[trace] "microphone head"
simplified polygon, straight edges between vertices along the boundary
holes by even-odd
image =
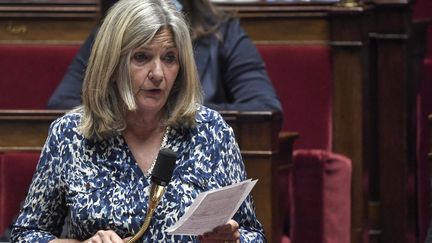
[[[166,148],[164,148],[160,150],[158,155],[153,169],[151,175],[151,181],[156,184],[162,186],[166,186],[169,182],[171,179],[176,162],[177,155],[176,154],[173,150]]]

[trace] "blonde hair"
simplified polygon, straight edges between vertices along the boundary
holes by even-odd
[[[197,105],[202,103],[202,93],[195,64],[190,35],[188,27],[181,13],[177,11],[171,0],[120,0],[109,11],[100,28],[95,40],[89,60],[85,75],[83,87],[83,116],[79,129],[86,138],[103,139],[126,128],[125,115],[126,111],[136,110],[136,105],[133,93],[129,68],[132,51],[149,43],[160,30],[167,29],[172,33],[179,55],[180,70],[165,106],[165,117],[164,124],[175,127],[190,127],[194,125]]]

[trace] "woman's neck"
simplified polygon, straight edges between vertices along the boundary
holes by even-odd
[[[143,138],[147,138],[153,134],[159,134],[165,131],[165,126],[163,126],[161,121],[162,117],[159,115],[149,116],[148,114],[147,116],[140,113],[134,112],[129,112],[126,116],[126,121],[127,125],[124,132],[137,138],[141,137]]]
[[[162,145],[166,127],[162,125],[161,118],[157,116],[139,116],[136,112],[132,112],[126,115],[127,128],[122,133],[123,136],[138,165],[144,174],[148,174],[156,158],[161,146]]]

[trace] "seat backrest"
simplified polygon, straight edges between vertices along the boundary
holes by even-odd
[[[0,109],[45,109],[47,103],[49,98],[66,72],[67,68],[81,45],[64,45],[42,44],[0,44]]]
[[[6,228],[10,227],[10,224],[19,211],[22,202],[26,195],[39,158],[39,152],[5,152],[0,155],[0,235],[2,235]]]
[[[257,47],[266,65],[266,68],[281,101],[284,112],[284,122],[283,131],[294,131],[299,132],[300,136],[296,142],[294,148],[331,150],[332,128],[332,83],[330,50],[328,46],[324,45],[272,45],[258,44]]]
[[[338,243],[350,243],[351,219],[351,183],[352,163],[350,159],[345,156],[322,150],[305,149],[299,149],[294,151],[293,156],[293,166],[290,181],[291,179],[290,197],[292,201],[289,209],[291,216],[291,238],[292,242],[315,242]]]

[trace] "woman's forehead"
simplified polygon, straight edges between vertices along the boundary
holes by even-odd
[[[148,44],[147,46],[158,45],[156,46],[171,47],[176,47],[176,43],[175,43],[173,35],[171,30],[164,28],[165,29],[161,29]]]

